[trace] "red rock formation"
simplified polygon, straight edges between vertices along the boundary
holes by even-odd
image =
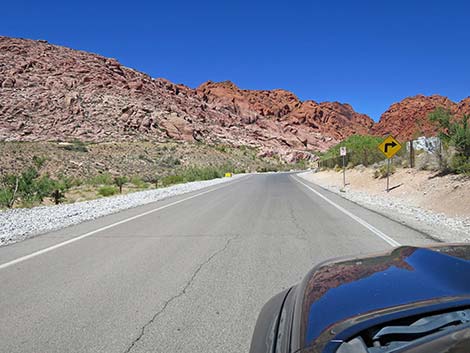
[[[458,116],[466,115],[470,115],[470,97],[468,97],[459,102],[455,111]]]
[[[350,105],[333,102],[300,101],[293,93],[281,89],[269,90],[242,90],[230,81],[215,83],[209,81],[194,89],[162,79],[154,79],[145,74],[123,66],[116,60],[39,41],[0,37],[0,141],[67,140],[77,139],[96,142],[144,139],[158,142],[168,138],[186,141],[256,146],[262,155],[278,155],[289,161],[308,157],[311,150],[324,150],[351,135],[371,133],[379,135],[392,134],[402,140],[421,134],[435,135],[436,129],[427,121],[427,114],[439,106],[447,107],[457,114],[470,114],[470,97],[457,104],[442,96],[414,96],[392,105],[382,116],[379,123],[374,125],[368,116],[355,112]]]
[[[252,124],[275,132],[279,127],[283,133],[283,143],[294,148],[324,149],[350,135],[359,133],[366,134],[374,122],[367,116],[355,112],[350,105],[332,102],[317,103],[313,101],[300,101],[293,93],[279,89],[269,91],[265,90],[242,90],[232,83],[228,81],[217,83],[208,81],[197,88],[198,95],[205,101],[215,107],[229,109],[239,118],[238,122],[246,124]]]
[[[116,60],[39,41],[0,37],[0,140],[32,141],[37,140],[66,140],[77,139],[94,142],[139,139],[159,141],[168,138],[180,140],[255,146],[260,148],[262,154],[276,154],[289,161],[310,156],[305,150],[316,149],[323,150],[350,134],[366,132],[373,122],[367,116],[356,113],[350,106],[337,103],[316,103],[312,101],[302,102],[293,94],[284,90],[260,91],[239,90],[232,82],[213,83],[207,82],[195,90],[182,85],[176,85],[164,79],[154,79],[144,74],[123,66]]]
[[[371,132],[372,134],[384,136],[390,134],[402,141],[406,141],[418,136],[435,136],[438,130],[437,125],[431,123],[428,118],[428,114],[438,107],[442,107],[448,109],[458,117],[470,113],[470,97],[463,100],[458,104],[445,97],[437,95],[428,96],[418,95],[417,96],[406,98],[400,102],[392,105],[381,117],[379,122],[372,127]]]

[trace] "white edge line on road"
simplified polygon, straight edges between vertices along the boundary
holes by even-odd
[[[32,253],[28,255],[23,256],[11,261],[1,264],[0,265],[0,270],[4,269],[11,266],[22,262],[46,253],[78,241],[100,232],[114,227],[139,218],[164,209],[178,204],[183,202],[203,195],[220,189],[229,185],[233,185],[233,183],[225,183],[225,184],[215,188],[208,190],[202,192],[171,203],[145,212],[125,219],[100,228],[73,238],[63,242],[57,244]]]
[[[402,245],[381,231],[359,217],[353,214],[344,208],[329,199],[311,187],[300,180],[296,177],[292,178],[310,190],[318,196],[342,212],[372,232],[392,246],[395,247],[401,246]]]

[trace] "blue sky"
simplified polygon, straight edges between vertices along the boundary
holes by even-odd
[[[359,112],[366,113],[376,120],[391,104],[411,95],[439,93],[457,101],[470,95],[470,1],[361,0],[339,1],[290,0],[280,1],[215,0],[201,1],[88,1],[32,1],[16,0],[3,2],[1,8],[0,35],[48,40],[49,42],[116,58],[125,65],[147,73],[154,77],[162,77],[194,87],[207,80],[220,81],[229,79],[242,88],[253,89],[285,88],[292,91],[304,100],[348,102]]]

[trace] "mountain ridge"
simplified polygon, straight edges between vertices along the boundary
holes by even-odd
[[[392,105],[376,124],[367,114],[358,113],[348,103],[301,100],[293,93],[284,89],[264,90],[239,89],[232,81],[215,82],[206,81],[194,89],[162,78],[153,78],[146,74],[122,65],[115,59],[34,40],[0,37],[0,141],[66,141],[74,139],[93,142],[140,140],[159,142],[170,140],[239,146],[244,145],[260,148],[260,155],[272,156],[276,155],[287,161],[314,158],[312,151],[323,151],[351,135],[371,133],[378,135],[393,133],[398,137],[409,138],[417,128],[411,122],[417,113],[420,119],[441,103],[457,114],[470,113],[470,99],[455,103],[445,97],[437,98],[422,96],[410,97]],[[424,133],[431,133],[435,128],[425,125]]]

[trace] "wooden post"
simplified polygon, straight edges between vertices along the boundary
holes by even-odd
[[[413,140],[411,140],[409,141],[410,147],[410,168],[414,168],[414,153]]]

